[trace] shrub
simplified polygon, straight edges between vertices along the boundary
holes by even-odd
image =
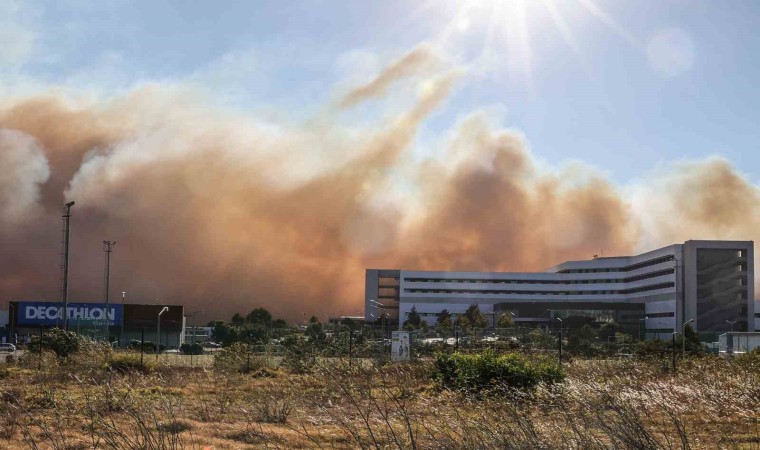
[[[243,411],[252,415],[248,418],[256,422],[267,423],[285,423],[295,407],[295,395],[291,388],[281,386],[277,386],[270,384],[263,386],[252,394],[247,400],[247,404]]]
[[[672,344],[670,342],[666,342],[658,338],[642,341],[637,344],[635,350],[635,355],[640,358],[655,357],[663,358],[669,355],[672,350],[671,348]]]
[[[174,435],[190,430],[194,427],[189,423],[184,421],[176,420],[172,420],[170,421],[157,423],[156,427],[157,431]]]
[[[138,340],[132,340],[128,347],[134,350],[140,351],[141,347],[143,352],[148,353],[156,353],[156,344],[150,341],[146,341],[142,342]],[[159,352],[163,352],[165,350],[165,346],[162,343],[159,347]]]
[[[180,347],[181,353],[189,355],[199,355],[203,354],[203,349],[202,344],[196,343],[194,344],[182,344]]]
[[[479,354],[464,354],[460,353],[446,354],[437,354],[435,362],[434,378],[444,387],[472,391],[478,391],[491,388],[510,388],[527,389],[532,388],[542,382],[551,383],[562,381],[565,375],[556,363],[545,356],[534,355],[528,356],[516,353],[497,355],[489,349]]]
[[[299,374],[310,373],[316,363],[316,358],[314,357],[312,344],[301,338],[293,337],[283,341],[286,352],[282,360],[281,365],[292,373]]]
[[[760,348],[756,348],[749,352],[739,355],[735,357],[735,361],[740,367],[753,373],[760,373]]]
[[[35,336],[29,346],[29,351],[37,353],[41,350],[49,350],[55,353],[59,357],[66,357],[77,352],[80,348],[84,339],[75,333],[58,328],[54,328],[44,331],[42,337]]]
[[[145,361],[141,362],[139,355],[131,354],[114,354],[106,364],[106,369],[123,374],[131,372],[136,372],[149,373],[154,368],[149,362]]]
[[[236,342],[231,345],[226,347],[216,353],[213,365],[217,371],[228,373],[246,373],[260,371],[265,365],[265,361],[261,358],[253,355],[250,349],[246,344],[240,342]]]

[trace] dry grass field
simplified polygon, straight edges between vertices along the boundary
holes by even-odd
[[[444,389],[432,379],[433,364],[429,360],[397,365],[367,361],[349,366],[345,359],[322,360],[304,370],[270,366],[261,357],[254,357],[249,374],[210,364],[192,367],[153,361],[147,368],[134,369],[135,356],[93,351],[71,356],[63,363],[51,354],[31,355],[17,363],[0,366],[0,449],[246,449],[250,448],[503,449],[571,448],[582,449],[760,449],[760,356],[731,361],[710,357],[682,361],[676,375],[669,371],[667,361],[613,360],[576,360],[565,363],[566,380],[528,390],[493,389],[470,394]]]

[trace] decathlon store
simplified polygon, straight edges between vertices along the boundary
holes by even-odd
[[[159,341],[168,348],[175,347],[181,343],[185,320],[183,306],[171,305],[160,317],[160,332],[159,328],[159,313],[165,305],[119,304],[109,304],[107,315],[105,303],[90,303],[70,302],[67,307],[68,330],[96,339],[104,339],[107,323],[110,340],[126,346],[131,340],[142,340],[153,342]],[[9,341],[26,342],[36,335],[48,328],[63,327],[63,305],[57,302],[30,301],[10,302],[10,321],[6,329]]]

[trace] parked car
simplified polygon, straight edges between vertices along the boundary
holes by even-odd
[[[221,348],[222,346],[221,344],[209,341],[202,343],[202,346],[206,348]]]
[[[16,347],[12,344],[8,343],[1,343],[0,346],[0,352],[5,353],[5,352],[9,353],[13,353],[16,351]]]

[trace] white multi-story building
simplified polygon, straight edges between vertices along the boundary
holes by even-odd
[[[511,313],[518,324],[551,326],[558,317],[582,316],[617,322],[650,337],[668,337],[687,322],[706,339],[717,340],[717,334],[729,331],[752,331],[760,327],[760,308],[754,300],[753,241],[703,241],[691,240],[633,256],[595,258],[590,260],[565,262],[544,272],[526,273],[417,271],[367,269],[365,284],[365,319],[369,321],[385,319],[401,327],[413,306],[430,325],[435,323],[438,314],[445,309],[455,317],[474,303],[491,320],[504,313]]]

